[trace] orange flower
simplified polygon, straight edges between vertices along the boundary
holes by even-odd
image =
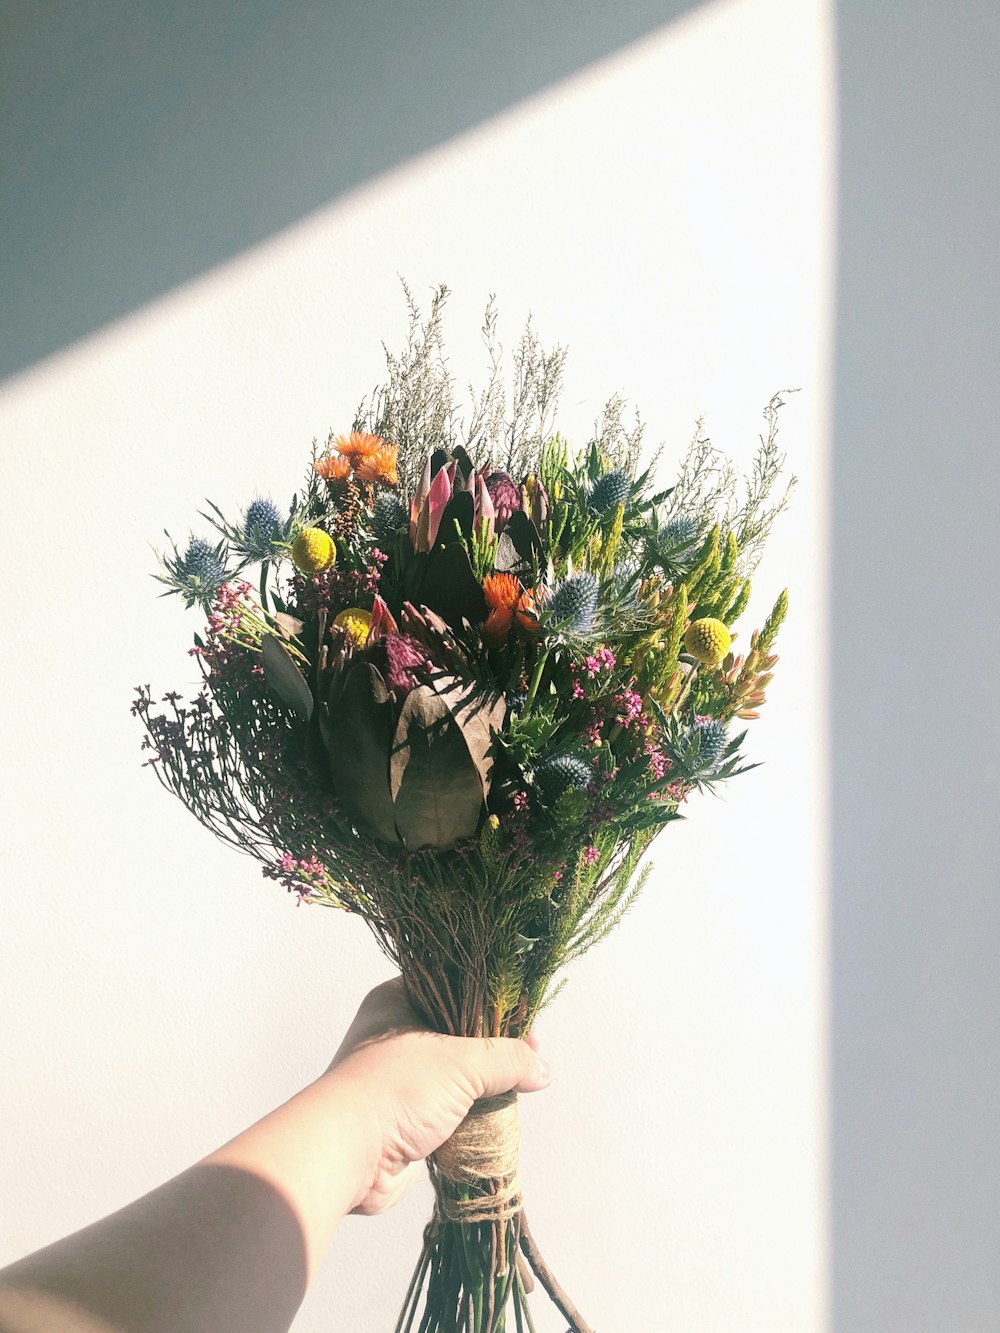
[[[539,629],[536,611],[539,589],[532,588],[524,591],[519,598],[516,605],[516,619],[518,628],[527,635],[534,635],[538,633]]]
[[[483,591],[488,606],[493,610],[502,609],[513,612],[523,591],[521,583],[515,576],[508,573],[488,575],[483,581]]]
[[[481,633],[482,641],[487,648],[498,648],[504,645],[514,624],[514,612],[512,608],[504,607],[496,607],[490,611],[482,627]]]
[[[351,474],[351,465],[347,459],[338,455],[326,455],[314,463],[314,470],[317,475],[330,482],[337,483],[344,483]]]
[[[355,463],[356,475],[360,481],[377,482],[387,486],[394,486],[398,484],[397,463],[397,446],[390,444],[382,444]]]
[[[348,436],[340,435],[330,441],[332,448],[349,461],[354,470],[384,445],[382,438],[368,433],[353,431]]]

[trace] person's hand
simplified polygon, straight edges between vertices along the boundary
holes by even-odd
[[[419,1163],[451,1136],[477,1099],[510,1091],[531,1092],[547,1086],[550,1070],[538,1056],[534,1039],[448,1037],[432,1033],[407,1002],[399,978],[375,987],[364,1000],[325,1077],[337,1083],[341,1091],[357,1095],[356,1104],[365,1116],[369,1147],[362,1185],[352,1211],[375,1215],[396,1203],[419,1175]]]

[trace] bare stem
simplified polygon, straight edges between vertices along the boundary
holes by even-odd
[[[528,1227],[526,1216],[522,1210],[520,1215],[521,1227],[520,1242],[521,1248],[532,1270],[553,1302],[569,1323],[568,1333],[594,1333],[579,1313],[574,1305],[556,1281],[541,1255]]]

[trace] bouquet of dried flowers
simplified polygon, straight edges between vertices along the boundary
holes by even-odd
[[[543,350],[529,325],[515,353],[513,393],[502,389],[493,303],[483,326],[493,371],[462,427],[442,346],[443,287],[424,320],[407,290],[412,322],[404,351],[388,357],[388,381],[359,408],[352,431],[314,446],[305,484],[284,515],[270,499],[255,498],[234,523],[211,505],[212,540],[198,538],[162,557],[162,582],[208,616],[194,647],[205,685],[190,704],[171,692],[158,706],[146,686],[135,697],[153,772],[221,839],[251,854],[301,901],[359,913],[401,973],[410,1001],[442,1032],[467,1036],[524,1034],[566,966],[617,925],[645,881],[643,855],[690,797],[746,771],[737,720],[755,718],[775,664],[774,640],[787,606],[785,592],[741,655],[732,646],[761,544],[788,496],[776,441],[779,398],[771,399],[752,474],[739,495],[734,471],[698,429],[673,487],[657,490],[651,468],[639,469],[641,425],[626,426],[622,399],[612,398],[586,447],[574,449],[551,428],[565,352]],[[429,1164],[437,1204],[399,1321],[398,1333],[485,1333],[534,1327],[525,1296],[534,1274],[577,1333],[588,1328],[543,1261],[527,1227],[518,1178],[516,1106],[510,1096],[480,1104]]]

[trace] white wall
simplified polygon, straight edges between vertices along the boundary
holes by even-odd
[[[381,376],[380,339],[398,343],[405,329],[397,272],[420,294],[442,279],[453,288],[448,335],[459,382],[479,374],[478,319],[487,293],[498,293],[508,344],[530,310],[543,337],[571,347],[561,429],[581,439],[613,389],[635,398],[670,466],[702,412],[717,442],[747,461],[772,391],[801,386],[784,411],[784,438],[801,487],[757,577],[753,621],[788,582],[793,604],[771,702],[752,734],[753,754],[767,763],[664,835],[648,892],[616,936],[582,962],[540,1029],[558,1074],[553,1089],[524,1105],[524,1169],[535,1230],[555,1271],[597,1329],[691,1328],[701,1333],[820,1333],[826,1312],[825,566],[833,202],[831,31],[823,0],[734,0],[706,5],[442,146],[376,178],[265,242],[7,381],[0,396],[5,482],[1,519],[12,607],[4,664],[6,782],[0,1042],[0,1263],[65,1233],[159,1182],[276,1103],[321,1069],[361,996],[388,968],[356,921],[294,906],[249,863],[222,849],[141,768],[129,692],[141,680],[162,691],[193,680],[185,650],[196,623],[173,601],[156,601],[150,547],[163,527],[182,535],[205,496],[232,510],[262,487],[283,502],[299,480],[311,436],[348,426],[359,397]],[[426,1188],[386,1219],[347,1221],[295,1329],[391,1327],[430,1203]],[[563,1327],[543,1313],[541,1333]]]

